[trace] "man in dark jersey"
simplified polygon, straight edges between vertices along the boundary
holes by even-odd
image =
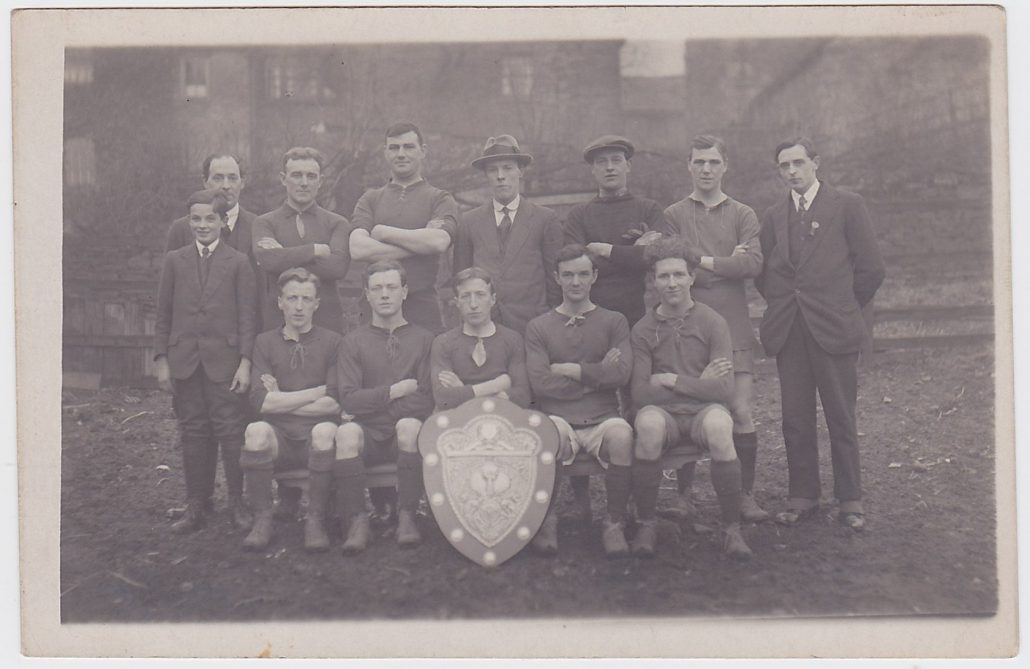
[[[591,290],[591,301],[599,306],[623,314],[631,328],[645,313],[645,278],[648,268],[644,256],[645,246],[660,236],[656,230],[662,222],[662,207],[656,202],[635,195],[627,188],[635,147],[627,138],[615,135],[602,135],[587,145],[582,153],[599,188],[598,195],[591,201],[577,205],[570,210],[565,225],[565,242],[585,245],[596,257],[597,279]],[[588,477],[576,477],[571,480],[580,514],[589,523]],[[622,410],[629,418],[628,391],[622,390]]]
[[[277,304],[278,290],[277,279],[287,268],[302,267],[317,275],[321,281],[320,307],[315,314],[315,324],[343,333],[343,312],[335,281],[345,278],[349,265],[348,240],[351,228],[346,218],[319,206],[316,199],[323,178],[321,172],[326,160],[318,150],[307,147],[294,147],[285,153],[280,179],[286,191],[286,200],[282,206],[261,216],[255,221],[253,231],[253,253],[264,272],[266,292],[263,302],[265,328],[277,327],[280,322]]]
[[[632,362],[628,325],[623,315],[596,305],[590,300],[591,288],[597,277],[593,255],[582,245],[572,244],[564,247],[557,254],[555,277],[563,293],[562,304],[531,321],[526,332],[527,367],[538,408],[549,415],[558,429],[560,437],[559,463],[571,464],[581,449],[593,455],[606,471],[607,512],[602,532],[602,542],[606,555],[611,558],[627,555],[629,551],[624,534],[627,504],[631,487],[633,440],[632,428],[620,414],[617,390],[629,381]],[[550,511],[533,546],[544,552],[557,548],[556,521]]]
[[[255,514],[254,526],[242,545],[249,550],[261,550],[269,545],[273,533],[272,484],[275,469],[307,468],[310,474],[308,495],[309,501],[304,531],[305,550],[324,551],[330,546],[325,527],[325,509],[331,486],[335,431],[340,411],[336,396],[336,363],[342,337],[338,333],[313,323],[314,312],[320,307],[318,275],[301,268],[293,268],[280,274],[278,305],[284,317],[284,325],[259,335],[254,346],[253,384],[250,396],[253,409],[262,419],[247,426],[243,451],[240,460],[246,476],[247,494]]]
[[[695,274],[694,251],[678,238],[662,239],[647,249],[660,302],[632,328],[633,367],[631,384],[634,404],[638,409],[634,422],[635,435],[633,489],[640,526],[632,543],[632,553],[642,557],[654,556],[657,537],[656,505],[661,475],[661,452],[687,439],[711,453],[711,478],[721,511],[724,553],[736,559],[749,559],[752,554],[741,533],[741,468],[733,443],[733,421],[727,406],[733,391],[732,341],[726,320],[709,307],[692,299],[691,290]]]
[[[436,288],[440,254],[448,250],[456,232],[458,209],[453,197],[446,192],[430,185],[423,177],[422,172],[427,150],[421,131],[411,123],[398,123],[387,129],[384,154],[391,171],[391,179],[385,186],[365,192],[357,203],[352,217],[354,228],[350,235],[349,244],[351,258],[359,261],[398,260],[404,268],[408,282],[408,294],[404,308],[407,320],[438,335],[444,329]]]
[[[345,535],[344,554],[363,552],[369,540],[369,516],[364,506],[365,465],[397,462],[398,545],[410,547],[421,542],[421,535],[414,520],[422,490],[422,459],[417,447],[417,439],[422,423],[432,412],[433,404],[430,376],[430,354],[433,336],[428,330],[408,322],[402,309],[408,291],[405,270],[396,260],[372,262],[365,271],[365,295],[372,308],[372,320],[349,333],[344,340],[338,365],[340,400],[345,419],[336,433],[337,456],[334,469]]]

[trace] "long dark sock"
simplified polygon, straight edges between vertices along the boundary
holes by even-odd
[[[336,487],[337,500],[340,505],[341,519],[348,524],[355,515],[365,511],[365,471],[363,459],[359,456],[352,458],[335,460],[333,464],[333,476]]]
[[[333,468],[335,460],[335,455],[333,451],[313,451],[309,453],[308,461],[309,477],[309,488],[308,492],[309,504],[308,511],[318,516],[324,515],[327,501],[331,490],[333,478]]]
[[[610,520],[614,522],[621,522],[625,520],[627,504],[631,491],[633,480],[633,467],[613,464],[609,463],[605,477],[607,504],[607,512]]]
[[[410,453],[402,451],[398,454],[397,465],[397,475],[398,483],[397,490],[398,510],[416,511],[421,496],[422,474],[422,459],[419,453]]]
[[[636,502],[638,518],[642,521],[654,520],[656,516],[656,510],[659,486],[662,473],[660,460],[651,461],[637,459],[632,466],[632,478],[633,496]]]
[[[741,489],[744,494],[750,493],[753,489],[755,476],[757,449],[757,435],[754,431],[750,433],[733,433],[734,446],[741,468]]]
[[[264,511],[270,512],[272,504],[272,487],[274,459],[274,455],[271,449],[253,450],[244,449],[241,453],[239,463],[245,475],[248,499],[251,509],[256,513]]]
[[[711,470],[712,483],[719,503],[723,524],[740,523],[741,483],[741,467],[739,459],[730,461],[712,461]]]

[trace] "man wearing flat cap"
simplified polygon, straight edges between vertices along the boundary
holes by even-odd
[[[591,290],[591,300],[600,307],[624,314],[631,328],[645,313],[645,276],[649,268],[643,256],[646,245],[661,236],[656,230],[663,222],[663,208],[651,199],[637,197],[628,191],[628,176],[635,147],[627,138],[615,135],[602,135],[586,146],[583,155],[599,188],[599,193],[593,200],[575,206],[569,211],[564,230],[564,244],[582,244],[596,256],[597,279]],[[587,489],[589,477],[573,477],[572,483],[579,515],[588,523],[590,518],[590,501]],[[628,403],[628,388],[620,391],[624,403]]]
[[[532,155],[522,152],[516,139],[509,134],[488,138],[480,157],[472,161],[472,166],[484,172],[493,196],[490,202],[463,215],[455,237],[453,269],[456,273],[473,266],[483,269],[492,277],[497,298],[493,320],[523,335],[529,321],[561,302],[561,292],[551,271],[562,242],[562,230],[556,212],[520,198],[520,186],[524,168],[532,162]]]
[[[644,260],[644,246],[658,237],[656,230],[663,221],[662,207],[652,200],[635,196],[628,190],[627,181],[635,148],[628,139],[614,135],[604,135],[591,142],[584,150],[583,155],[599,188],[599,195],[592,200],[575,206],[569,212],[565,226],[565,243],[583,244],[597,256],[598,279],[592,289],[591,298],[599,306],[622,313],[631,326],[644,315],[644,278],[648,268]]]

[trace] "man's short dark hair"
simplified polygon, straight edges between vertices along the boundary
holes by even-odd
[[[204,189],[206,190],[197,191],[190,195],[187,202],[187,209],[191,209],[194,204],[202,204],[211,205],[214,212],[218,214],[221,219],[226,219],[229,208],[228,201],[225,194],[219,189]]]
[[[556,257],[554,270],[557,272],[561,263],[577,259],[581,257],[587,257],[590,261],[593,269],[597,270],[597,256],[584,245],[576,243],[564,245],[559,251]]]
[[[495,294],[495,290],[490,273],[484,269],[474,266],[462,270],[455,274],[452,284],[455,295],[457,295],[459,287],[464,282],[475,279],[479,279],[485,282],[490,288],[491,294]]]
[[[367,266],[365,271],[364,286],[367,290],[370,277],[374,274],[396,270],[399,274],[402,286],[406,286],[407,279],[405,270],[402,264],[395,260],[381,260],[372,263]]]
[[[323,154],[315,148],[309,147],[293,147],[286,152],[283,157],[282,164],[283,171],[285,172],[288,161],[293,160],[314,160],[319,166],[320,172],[324,167],[326,162]]]
[[[311,283],[316,287],[316,294],[320,288],[321,282],[320,278],[315,274],[304,268],[298,267],[288,269],[281,273],[277,281],[280,295],[287,283],[292,281],[300,283]]]
[[[688,270],[692,275],[700,262],[700,255],[698,251],[684,240],[677,236],[667,237],[663,236],[645,248],[644,256],[651,272],[655,272],[655,266],[660,260],[680,258],[686,261]]]
[[[202,170],[203,180],[206,181],[210,175],[210,166],[214,159],[229,158],[235,161],[241,178],[244,176],[244,172],[243,163],[240,157],[229,153],[221,152],[216,152],[205,157],[202,163]]]
[[[804,148],[809,159],[815,159],[818,155],[812,140],[804,136],[799,136],[780,143],[776,148],[774,154],[774,162],[779,163],[779,154],[784,150],[799,145]]]
[[[713,148],[717,149],[721,156],[724,162],[728,162],[726,146],[725,141],[721,138],[717,136],[708,134],[702,134],[694,137],[691,142],[691,155],[694,149],[701,150],[705,150]]]
[[[388,127],[385,133],[385,139],[387,140],[392,137],[398,137],[409,132],[413,132],[417,135],[419,146],[425,144],[423,136],[419,128],[411,122],[399,122]]]

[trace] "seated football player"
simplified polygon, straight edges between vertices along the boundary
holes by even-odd
[[[405,269],[393,259],[370,263],[365,272],[365,296],[372,309],[371,322],[360,326],[345,337],[338,363],[339,394],[344,421],[336,432],[336,460],[334,467],[338,502],[341,506],[341,520],[346,538],[343,548],[345,554],[359,553],[366,548],[369,540],[369,517],[365,505],[365,467],[390,462],[397,463],[398,545],[412,546],[422,542],[415,518],[422,491],[422,460],[417,447],[417,439],[422,423],[432,413],[433,405],[430,377],[430,354],[433,338],[432,332],[406,321],[402,308],[408,292]]]
[[[582,244],[568,244],[557,255],[555,276],[563,296],[562,304],[530,321],[526,334],[526,353],[530,382],[538,408],[551,416],[560,434],[559,462],[570,465],[578,452],[585,451],[595,457],[606,470],[607,513],[602,532],[602,543],[608,558],[628,555],[629,549],[624,535],[626,509],[631,487],[633,435],[631,425],[620,416],[617,390],[629,381],[632,363],[628,324],[623,314],[595,305],[590,298],[591,288],[598,276],[594,255]],[[539,552],[552,552],[557,550],[556,519],[552,506],[533,545]]]
[[[308,506],[304,530],[304,548],[313,551],[327,551],[330,542],[325,527],[326,502],[331,489],[335,433],[340,411],[336,396],[336,366],[342,337],[335,331],[313,324],[313,316],[319,305],[320,277],[303,267],[283,271],[278,280],[279,288],[278,306],[284,317],[284,325],[257,336],[254,348],[253,373],[254,383],[250,395],[252,406],[261,419],[248,425],[240,463],[245,473],[247,494],[255,515],[253,528],[243,542],[244,549],[260,550],[269,545],[273,531],[272,484],[275,470],[307,468],[309,472]]]
[[[517,332],[493,322],[491,314],[497,299],[491,277],[484,269],[471,267],[456,274],[454,286],[455,299],[462,321],[461,325],[436,337],[433,343],[431,358],[431,368],[434,400],[437,411],[453,408],[474,397],[491,396],[503,397],[526,409],[529,402],[529,384],[526,374],[523,339]]]
[[[647,253],[660,303],[635,324],[631,333],[633,360],[631,387],[633,402],[638,409],[634,426],[636,435],[633,470],[633,490],[640,526],[631,546],[633,554],[643,557],[653,557],[657,538],[656,504],[662,475],[661,458],[663,451],[687,439],[710,452],[711,478],[721,512],[724,551],[733,558],[748,559],[752,554],[741,533],[741,467],[733,444],[733,421],[728,407],[733,391],[732,341],[727,323],[715,310],[692,299],[691,290],[696,268],[692,261],[696,256],[681,238],[667,238],[650,245]]]

